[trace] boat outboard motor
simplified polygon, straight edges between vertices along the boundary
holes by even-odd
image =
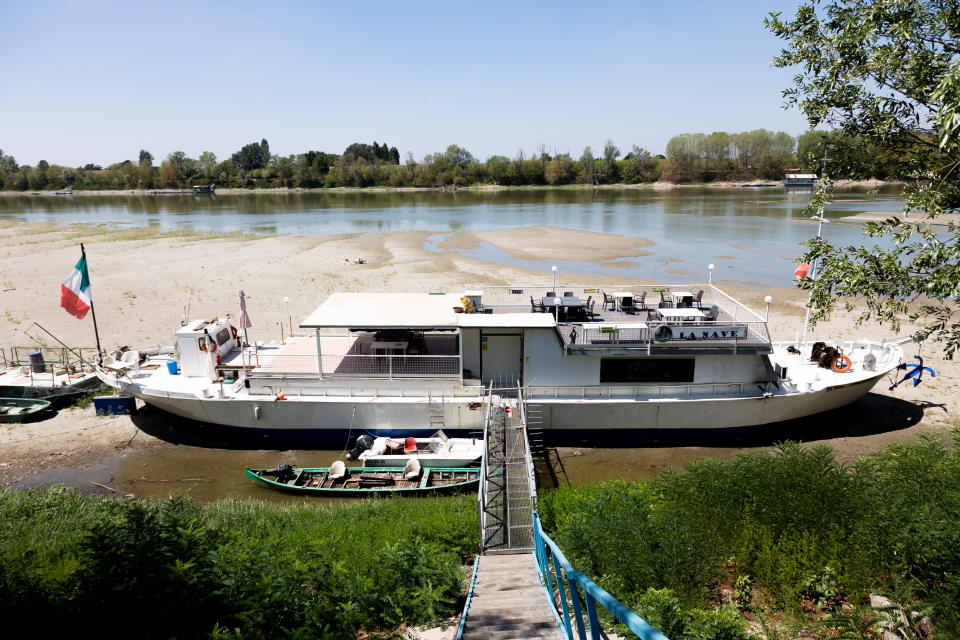
[[[348,459],[358,459],[363,452],[368,450],[374,445],[374,438],[365,434],[358,437],[355,443],[355,447],[348,452]]]
[[[276,477],[277,481],[281,482],[285,482],[293,477],[294,474],[291,465],[287,464],[279,464],[275,469],[264,471],[262,475]]]

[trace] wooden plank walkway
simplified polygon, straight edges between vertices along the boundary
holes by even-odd
[[[483,555],[478,558],[477,578],[462,634],[463,640],[557,639],[563,636],[539,577],[539,571],[533,553]]]

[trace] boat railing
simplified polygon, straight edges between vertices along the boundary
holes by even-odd
[[[523,432],[525,459],[527,472],[528,488],[531,503],[535,510],[537,502],[536,475],[535,467],[529,438],[526,403],[523,391],[523,386],[518,382],[517,396],[520,415],[520,424]]]
[[[770,382],[726,382],[716,383],[660,384],[626,385],[564,386],[528,386],[526,392],[527,398],[582,399],[689,398],[726,396],[729,397],[760,397],[772,392]]]
[[[679,349],[711,349],[726,348],[734,352],[743,347],[770,347],[769,329],[766,322],[748,322],[735,320],[729,322],[677,321],[658,321],[643,323],[587,323],[567,325],[558,328],[566,347],[584,349],[631,348],[645,351],[650,354]]]
[[[586,285],[564,284],[557,284],[556,287],[539,285],[476,286],[475,290],[482,293],[480,300],[482,308],[511,307],[524,307],[530,310],[530,298],[538,303],[551,292],[561,297],[568,292],[586,302],[589,297],[595,302],[597,311],[603,308],[604,294],[610,296],[618,292],[630,292],[636,300],[647,291],[646,305],[658,303],[660,292],[665,295],[679,291],[686,291],[695,294],[703,288],[704,294],[701,304],[706,307],[716,303],[709,298],[710,284],[635,284]]]
[[[461,376],[461,359],[459,355],[394,355],[326,354],[320,356],[323,377],[413,378],[456,377]],[[321,376],[317,355],[299,354],[267,354],[245,351],[243,357],[249,376]]]
[[[572,640],[576,637],[583,639],[599,640],[604,637],[600,625],[598,614],[598,604],[643,640],[668,640],[667,638],[585,575],[576,571],[556,544],[543,530],[538,514],[534,511],[534,537],[536,558],[545,590],[549,599],[553,602],[564,639]],[[573,635],[575,626],[577,635]]]
[[[766,319],[739,301],[725,293],[712,284],[708,285],[710,297],[719,308],[734,320],[741,320],[749,322],[761,322],[766,323]]]

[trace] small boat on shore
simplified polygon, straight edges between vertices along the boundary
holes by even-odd
[[[194,194],[213,194],[215,191],[215,183],[204,185],[193,185],[192,189]]]
[[[0,397],[0,423],[6,423],[21,422],[27,419],[35,416],[49,409],[51,405],[48,401],[29,398],[30,399]]]
[[[357,497],[388,494],[417,495],[443,494],[475,489],[479,482],[480,469],[476,467],[468,468],[445,467],[423,468],[413,459],[405,467],[347,468],[341,460],[328,467],[312,468],[298,468],[287,465],[280,465],[274,469],[245,469],[246,476],[272,488],[291,493],[336,497]]]
[[[8,350],[0,349],[0,397],[45,400],[61,406],[82,395],[96,391],[103,385],[92,365],[65,348],[33,347],[13,347]],[[88,353],[93,353],[93,349],[87,349]]]
[[[408,437],[392,438],[383,436],[374,438],[368,435],[358,437],[354,449],[347,453],[348,459],[357,460],[365,467],[391,467],[405,464],[412,459],[416,459],[423,468],[450,467],[466,467],[478,465],[484,451],[482,442],[476,438],[449,438],[440,429],[433,436],[424,438]]]

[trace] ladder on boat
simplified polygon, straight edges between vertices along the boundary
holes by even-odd
[[[428,422],[431,432],[435,432],[444,428],[445,424],[444,408],[445,396],[441,393],[438,402],[432,394],[428,394],[428,399],[427,412]]]

